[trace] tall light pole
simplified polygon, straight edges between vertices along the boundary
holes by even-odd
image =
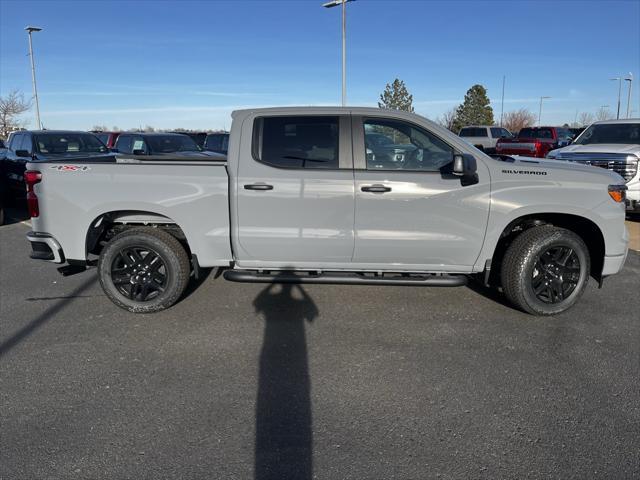
[[[354,0],[333,0],[322,5],[326,8],[332,8],[342,4],[342,106],[346,106],[346,3]]]
[[[506,77],[507,76],[503,75],[502,90],[501,110],[500,123],[500,127],[503,127],[503,121],[504,105],[504,101],[505,83]]]
[[[633,74],[629,71],[629,77],[624,79],[624,80],[629,82],[628,92],[627,107],[626,118],[630,118],[630,106],[632,91]]]
[[[36,120],[37,128],[40,129],[42,128],[40,117],[39,104],[37,92],[37,88],[35,71],[35,67],[32,44],[32,32],[38,32],[42,30],[42,28],[32,26],[28,26],[24,29],[28,32],[29,42],[29,53],[31,64],[32,75],[33,93],[35,101],[36,111]]]
[[[538,126],[541,126],[541,116],[543,99],[549,99],[552,97],[548,96],[541,96],[540,99],[539,113],[538,122]]]
[[[616,77],[614,78],[610,78],[611,81],[619,81],[618,99],[617,102],[617,114],[616,119],[619,119],[620,115],[621,92],[622,78],[623,77]]]

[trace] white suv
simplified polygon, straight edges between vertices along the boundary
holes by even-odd
[[[583,163],[609,169],[621,175],[625,180],[628,188],[627,193],[627,210],[640,213],[640,170],[639,166],[640,158],[640,119],[635,119],[627,119],[600,121],[593,124],[580,134],[570,146],[550,151],[546,158]]]
[[[487,153],[495,153],[497,141],[501,138],[513,138],[513,135],[507,130],[501,127],[491,126],[467,126],[460,129],[459,136],[477,148]]]

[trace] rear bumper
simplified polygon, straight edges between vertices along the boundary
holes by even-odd
[[[28,241],[31,243],[32,251],[29,258],[48,261],[55,263],[65,263],[65,257],[62,248],[56,239],[51,234],[40,232],[28,232],[26,236]]]

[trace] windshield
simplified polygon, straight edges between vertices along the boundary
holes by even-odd
[[[519,138],[528,138],[549,139],[553,139],[553,133],[551,129],[542,127],[544,128],[525,128],[521,129],[518,135]]]
[[[145,138],[151,154],[158,153],[169,153],[194,151],[196,152],[201,150],[191,137],[184,135],[151,135]]]
[[[619,124],[594,124],[587,129],[578,137],[574,143],[583,145],[592,144],[640,144],[640,123],[621,123]]]
[[[47,133],[45,134],[39,134],[34,136],[37,150],[38,153],[49,154],[76,154],[99,153],[104,153],[108,152],[108,148],[93,134],[86,133]]]

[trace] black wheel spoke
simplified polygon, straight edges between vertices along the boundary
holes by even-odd
[[[126,274],[115,274],[115,276],[112,272],[112,280],[115,286],[116,285],[122,285],[129,284],[131,279],[131,276]]]
[[[536,260],[534,264],[534,270],[531,279],[531,288],[535,296],[540,300],[544,302],[553,304],[562,302],[570,296],[576,288],[580,277],[581,267],[579,259],[574,249],[567,246],[554,246],[541,253]]]
[[[145,246],[133,246],[121,249],[115,257],[111,266],[111,280],[116,289],[125,297],[136,302],[147,302],[156,298],[165,291],[169,280],[164,260],[159,253]]]

